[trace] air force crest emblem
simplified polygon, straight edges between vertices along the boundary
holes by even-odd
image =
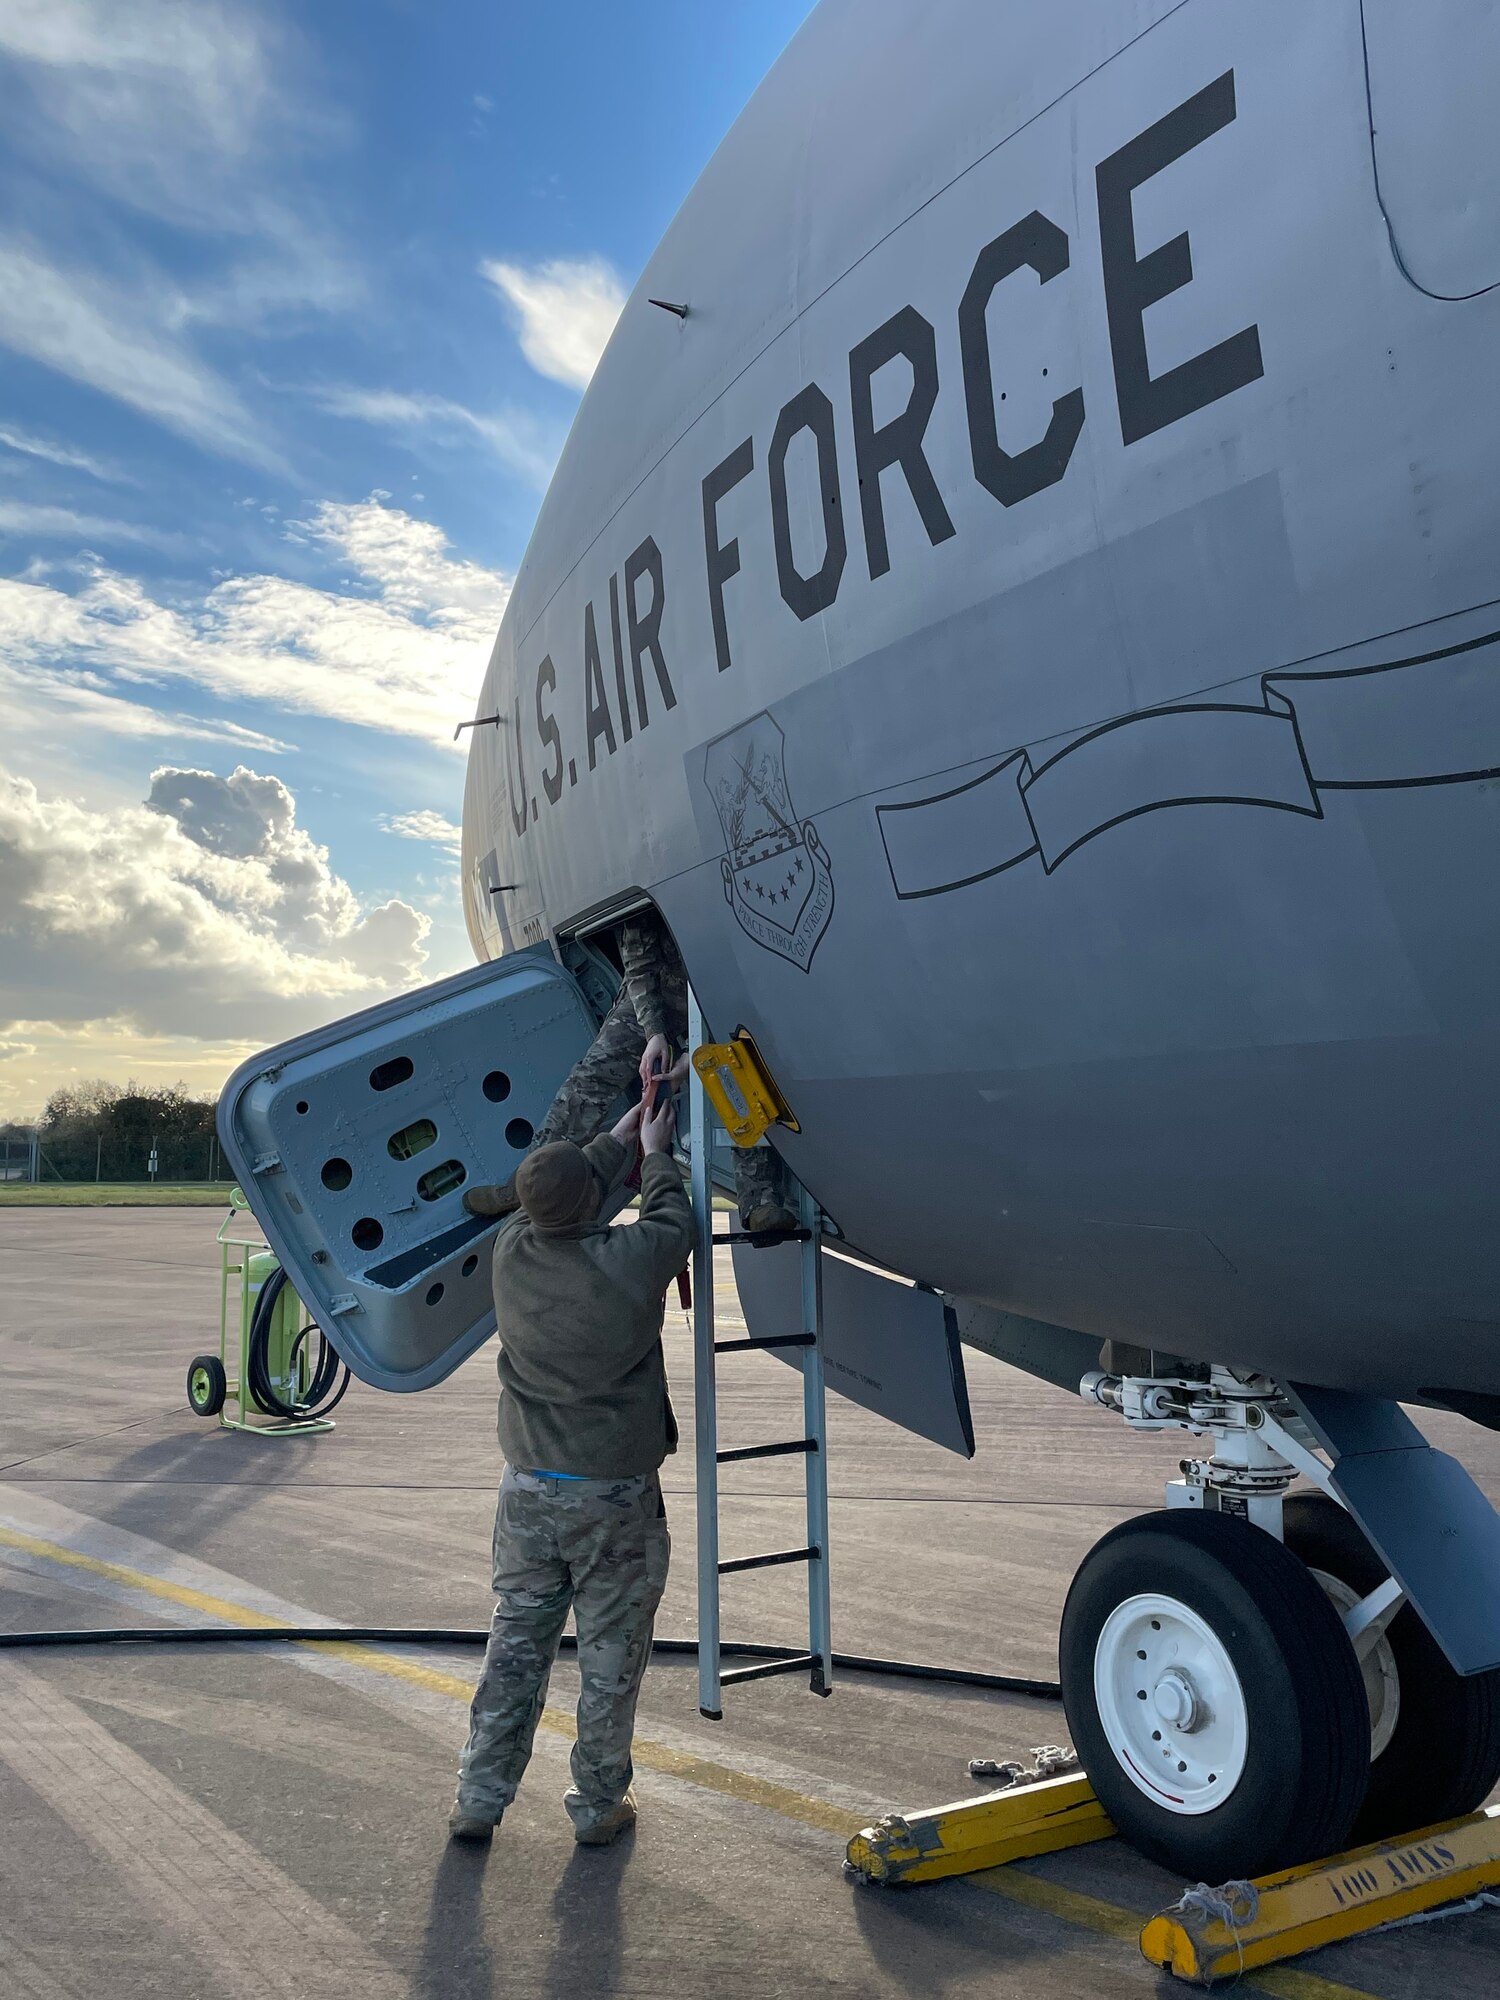
[[[720,865],[726,896],[742,929],[751,939],[807,972],[834,910],[834,888],[828,856],[811,821],[798,823],[786,779],[784,731],[768,712],[763,712],[707,746],[704,780],[718,814],[727,853]]]

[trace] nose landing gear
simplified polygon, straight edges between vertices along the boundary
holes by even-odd
[[[1475,1810],[1500,1778],[1500,1670],[1458,1674],[1335,1492],[1332,1471],[1313,1451],[1311,1433],[1273,1383],[1218,1367],[1172,1379],[1088,1375],[1081,1392],[1141,1429],[1180,1428],[1212,1439],[1213,1457],[1184,1461],[1165,1512],[1126,1523],[1101,1540],[1080,1567],[1067,1600],[1061,1635],[1062,1691],[1074,1742],[1095,1793],[1122,1835],[1171,1869],[1219,1881],[1262,1874]],[[1287,1495],[1299,1471],[1325,1490]]]

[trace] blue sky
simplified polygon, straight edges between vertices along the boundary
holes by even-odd
[[[531,8],[464,0],[322,0],[314,7],[241,0],[3,0],[0,11],[0,587],[0,1117],[31,1114],[54,1086],[97,1074],[213,1087],[246,1051],[467,963],[453,845],[464,771],[450,731],[467,713],[540,496],[618,305],[709,154],[808,9],[802,0],[660,0],[630,9],[593,0]]]

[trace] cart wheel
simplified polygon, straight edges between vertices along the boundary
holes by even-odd
[[[190,1364],[187,1376],[187,1395],[189,1404],[194,1414],[205,1418],[217,1415],[224,1405],[227,1389],[226,1374],[222,1363],[217,1355],[199,1355]]]

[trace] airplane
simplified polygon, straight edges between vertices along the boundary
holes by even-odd
[[[950,1300],[966,1339],[1127,1420],[1204,1439],[1162,1509],[1107,1534],[1074,1579],[1059,1641],[1067,1717],[1092,1785],[1122,1834],[1195,1878],[1245,1876],[1476,1808],[1500,1776],[1500,1521],[1458,1461],[1429,1447],[1403,1403],[1500,1425],[1500,594],[1493,467],[1500,452],[1500,214],[1491,101],[1500,43],[1494,10],[1379,0],[1055,0],[1046,8],[970,0],[822,0],[726,136],[641,276],[585,395],[507,604],[472,722],[461,870],[475,969],[254,1059],[224,1093],[222,1133],[272,1244],[357,1374],[399,1390],[437,1381],[491,1332],[481,1221],[462,1212],[461,1184],[509,1173],[613,992],[609,926],[648,905],[669,927],[714,1032],[748,1031],[796,1120],[770,1137],[851,1251]]]

